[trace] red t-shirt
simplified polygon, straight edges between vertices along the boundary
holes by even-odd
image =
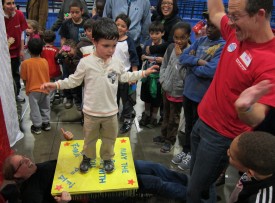
[[[41,57],[46,59],[48,62],[49,66],[49,70],[50,78],[55,78],[61,75],[60,67],[56,60],[55,56],[56,56],[59,51],[59,49],[53,46],[44,46],[41,55]]]
[[[275,57],[275,38],[268,42],[264,43],[258,43],[244,41],[242,42],[238,41],[235,34],[235,30],[228,25],[228,19],[225,15],[221,21],[221,32],[223,37],[226,41],[215,75],[211,84],[200,104],[198,108],[199,117],[208,125],[224,136],[230,138],[234,138],[243,132],[251,130],[251,127],[250,127],[239,120],[237,113],[234,107],[234,103],[242,91],[249,87],[267,79],[274,83],[275,83],[275,65],[274,61]],[[273,87],[271,92],[260,99],[259,102],[260,103],[275,107],[275,91]]]
[[[9,49],[11,58],[15,58],[20,56],[21,44],[21,36],[23,31],[28,28],[26,20],[23,13],[21,11],[17,10],[15,10],[15,15],[9,18],[8,19],[5,15],[5,21],[7,36],[7,38],[12,37],[15,39],[15,42],[11,45]]]

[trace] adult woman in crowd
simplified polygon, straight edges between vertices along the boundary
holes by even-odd
[[[159,45],[155,45],[149,46],[146,49],[146,53],[149,55],[155,54],[159,54],[163,55],[165,52],[169,44],[173,42],[173,38],[172,27],[178,22],[183,20],[177,15],[179,10],[177,4],[177,0],[160,0],[158,3],[157,7],[157,11],[158,15],[155,20],[155,21],[159,21],[163,23],[165,31],[165,33],[162,38],[166,42]]]

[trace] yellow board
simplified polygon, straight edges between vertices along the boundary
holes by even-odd
[[[67,191],[72,194],[79,194],[94,193],[109,192],[130,190],[134,190],[138,189],[137,179],[131,149],[129,137],[124,137],[122,138],[117,138],[115,146],[115,158],[114,156],[115,169],[113,173],[108,174],[107,175],[102,167],[102,162],[99,157],[99,152],[101,144],[101,140],[98,140],[97,145],[97,159],[92,162],[92,168],[85,174],[80,173],[79,168],[80,163],[82,160],[82,155],[81,153],[84,141],[80,140],[65,141],[61,142],[57,163],[54,179],[51,192],[53,196],[59,194],[63,191]]]

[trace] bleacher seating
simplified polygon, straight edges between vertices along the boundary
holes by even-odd
[[[185,21],[189,22],[192,26],[198,22],[202,17],[202,12],[206,10],[207,10],[207,0],[178,0],[179,12],[179,16],[182,17]],[[48,30],[51,27],[55,20],[60,7],[62,1],[60,0],[49,0],[49,13],[47,22],[46,26]],[[16,4],[18,8],[24,12],[26,8],[27,0],[15,0]],[[271,23],[272,27],[275,27],[275,7],[273,7],[273,10],[271,18]],[[94,0],[86,0],[87,6],[88,6],[88,10],[91,11],[94,3]],[[152,6],[156,6],[158,2],[158,0],[150,0]],[[227,6],[228,0],[223,0],[226,8]],[[275,0],[273,0],[273,4],[275,5]],[[194,39],[192,35],[191,40]],[[59,36],[57,40],[58,42],[59,40]]]

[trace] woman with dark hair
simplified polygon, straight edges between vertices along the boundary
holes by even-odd
[[[173,42],[173,38],[172,27],[178,22],[182,21],[182,19],[177,15],[179,10],[177,4],[177,0],[159,0],[157,7],[158,18],[157,16],[155,20],[155,21],[159,21],[163,23],[165,32],[163,37],[162,37],[165,42],[160,45],[154,45],[146,47],[146,52],[148,55],[157,54],[164,54],[169,44]]]

